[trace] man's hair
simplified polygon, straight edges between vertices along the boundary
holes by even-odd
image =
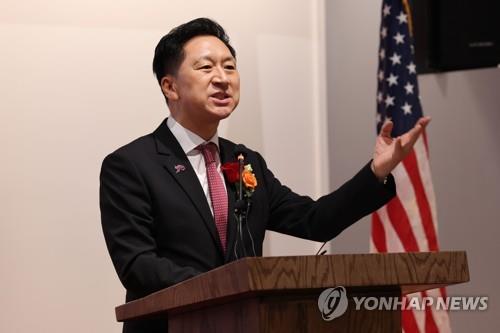
[[[214,36],[221,40],[228,48],[233,57],[236,58],[236,53],[234,49],[230,44],[229,37],[221,26],[213,20],[206,18],[198,18],[172,29],[169,33],[162,37],[156,47],[153,62],[153,71],[159,83],[161,84],[161,79],[167,75],[175,75],[185,56],[183,48],[186,43],[194,37],[206,35]]]

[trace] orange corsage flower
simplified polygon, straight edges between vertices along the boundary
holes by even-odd
[[[246,198],[250,198],[255,190],[257,186],[257,180],[252,168],[251,164],[244,165],[244,168],[241,177],[244,187],[244,194]],[[221,169],[229,182],[235,184],[240,181],[239,168],[239,164],[236,162],[230,162],[222,165]]]
[[[251,189],[252,191],[257,185],[257,180],[254,174],[250,171],[246,169],[245,169],[242,174],[243,182],[247,188]]]

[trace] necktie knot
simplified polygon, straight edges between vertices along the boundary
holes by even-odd
[[[200,145],[197,148],[202,154],[204,158],[206,166],[207,165],[208,165],[216,162],[215,155],[216,157],[217,151],[217,146],[212,142],[208,142],[208,143]]]

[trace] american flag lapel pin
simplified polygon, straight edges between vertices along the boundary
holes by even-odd
[[[185,166],[181,164],[178,164],[174,166],[174,167],[176,174],[177,174],[186,170]]]

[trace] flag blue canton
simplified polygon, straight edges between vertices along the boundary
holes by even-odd
[[[378,82],[377,97],[377,112],[376,119],[377,133],[379,133],[382,125],[386,119],[392,120],[394,124],[392,135],[399,136],[411,129],[423,114],[419,98],[419,93],[414,55],[413,39],[410,33],[408,18],[400,0],[384,0],[383,4],[380,33],[379,64],[377,78]]]

